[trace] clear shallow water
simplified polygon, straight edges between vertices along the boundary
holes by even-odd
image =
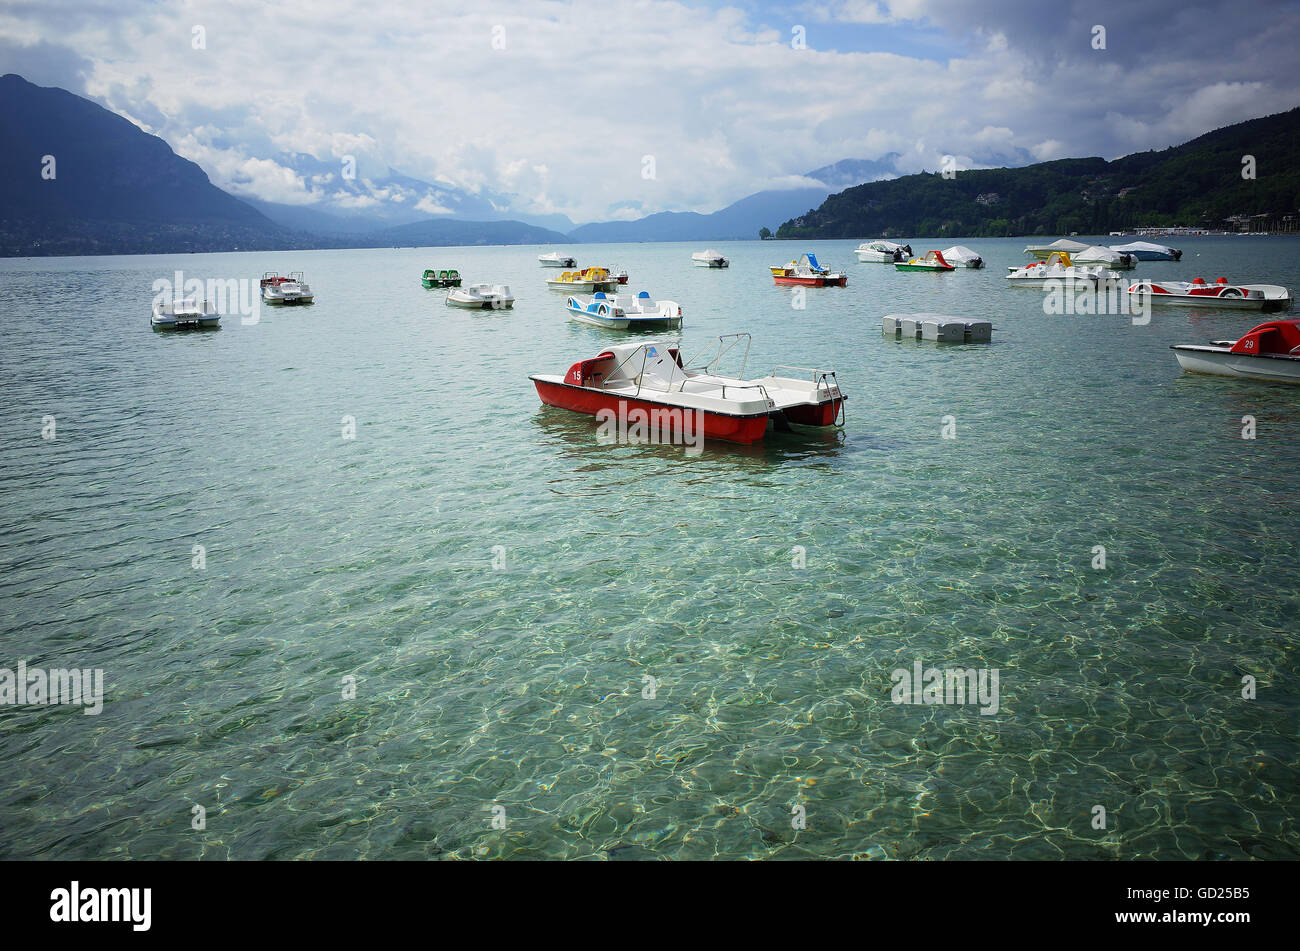
[[[531,248],[416,249],[0,261],[0,666],[103,667],[105,710],[0,706],[0,854],[7,857],[330,858],[506,857],[1300,858],[1297,509],[1300,388],[1181,375],[1168,345],[1240,335],[1257,317],[1163,308],[1143,327],[1120,316],[1044,317],[1041,291],[1004,286],[1025,240],[968,240],[990,267],[935,276],[854,263],[849,241],[805,245],[850,273],[849,287],[810,290],[801,312],[765,271],[806,246],[755,242],[717,245],[733,262],[725,272],[690,267],[689,245],[574,246],[580,262],[627,266],[632,285],[683,304],[688,355],[721,332],[752,331],[751,371],[782,363],[835,367],[850,398],[846,428],[773,436],[757,447],[708,446],[699,458],[670,447],[598,446],[593,420],[540,406],[527,373],[558,372],[623,335],[569,322]],[[194,278],[256,278],[268,268],[304,270],[320,302],[207,333],[156,335],[147,326],[151,282],[179,268]],[[1300,284],[1300,240],[1187,238],[1182,263],[1144,262],[1134,275]],[[999,668],[1002,710],[892,704],[890,671],[923,665]],[[994,320],[992,346],[940,346],[883,339],[878,318],[904,311],[957,312]],[[519,299],[513,312],[454,311],[417,281],[424,266],[458,266],[468,280],[507,281]],[[1245,674],[1259,678],[1258,700],[1239,698]],[[1239,438],[1245,414],[1258,418],[1257,440]],[[57,417],[57,440],[39,438],[44,415]],[[1093,805],[1106,806],[1108,830],[1091,829]],[[207,829],[190,828],[192,805],[207,808]],[[192,545],[206,546],[206,570],[191,569]],[[508,828],[492,829],[492,804],[505,805]],[[957,439],[939,438],[945,414],[956,416]],[[1091,569],[1094,545],[1107,547],[1107,570]],[[807,829],[791,829],[793,805],[807,808]],[[357,699],[341,699],[343,676],[357,677]],[[342,416],[356,417],[356,440],[341,439]],[[657,699],[642,698],[645,674],[658,679]],[[807,568],[792,568],[793,546],[806,548]]]

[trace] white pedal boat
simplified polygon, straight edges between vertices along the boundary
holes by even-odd
[[[151,325],[158,330],[213,328],[219,326],[221,317],[212,304],[191,298],[168,302],[159,300],[154,302],[151,317]]]
[[[1037,261],[1020,268],[1012,268],[1006,279],[1012,281],[1017,285],[1042,285],[1049,281],[1088,283],[1120,280],[1121,276],[1118,272],[1098,266],[1092,267],[1074,265],[1067,252],[1055,252],[1045,261]]]
[[[472,309],[505,309],[512,308],[515,301],[508,285],[480,283],[461,288],[454,288],[447,293],[446,304],[450,306]]]
[[[263,301],[269,304],[280,305],[307,304],[313,303],[314,297],[312,290],[303,278],[302,272],[291,272],[287,277],[278,275],[274,272],[266,272],[259,283]]]
[[[607,269],[602,267],[589,267],[581,271],[565,271],[555,279],[547,279],[547,286],[554,290],[591,293],[599,291],[607,292],[616,290],[621,281]]]
[[[860,263],[880,263],[889,264],[907,261],[913,254],[910,245],[905,245],[881,239],[862,243],[853,251]]]
[[[598,292],[590,297],[570,296],[566,303],[571,320],[614,329],[634,329],[682,326],[682,309],[676,302],[669,300],[652,300],[648,292],[642,290],[633,299],[623,295],[608,296],[603,292]]]
[[[1300,320],[1291,319],[1264,323],[1257,326],[1240,339],[1212,341],[1209,345],[1175,345],[1171,347],[1182,369],[1188,372],[1300,384]]]
[[[651,424],[701,427],[704,437],[746,444],[762,440],[770,423],[784,431],[790,423],[815,426],[832,426],[840,416],[845,399],[841,393],[833,370],[777,366],[768,376],[751,379],[720,374],[720,360],[741,342],[745,344],[741,375],[748,358],[750,334],[721,335],[699,358],[704,361],[689,367],[682,361],[677,344],[658,342],[612,346],[592,358],[575,362],[564,375],[530,374],[543,404],[590,415],[605,411],[623,415],[638,410],[647,414]],[[797,372],[798,376],[778,376],[781,370]]]
[[[1128,288],[1128,294],[1135,298],[1143,298],[1155,303],[1248,310],[1261,310],[1285,307],[1290,303],[1290,294],[1286,287],[1275,285],[1233,285],[1221,277],[1211,284],[1199,277],[1191,282],[1161,281],[1146,280],[1133,282]]]
[[[695,266],[699,267],[716,268],[724,268],[729,267],[729,260],[720,253],[713,249],[692,253],[692,260]]]

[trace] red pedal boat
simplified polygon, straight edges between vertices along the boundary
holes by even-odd
[[[745,345],[741,374],[749,356],[750,334],[720,335],[703,356],[710,359],[692,368],[684,365],[677,345],[668,343],[636,343],[610,347],[594,357],[574,363],[564,375],[536,374],[530,375],[544,404],[586,414],[613,413],[625,419],[631,414],[643,413],[650,427],[676,428],[679,434],[683,425],[707,438],[747,444],[762,440],[770,424],[783,431],[792,423],[814,426],[834,425],[840,417],[845,401],[833,370],[776,366],[770,375],[748,380],[719,373],[720,360],[743,341]],[[777,371],[798,372],[799,376],[780,376]]]
[[[1300,320],[1291,319],[1261,323],[1238,340],[1218,340],[1206,345],[1175,345],[1171,347],[1183,369],[1190,372],[1300,384]]]
[[[1174,304],[1236,309],[1261,310],[1284,307],[1291,302],[1288,288],[1276,285],[1232,285],[1222,276],[1211,284],[1199,277],[1191,282],[1142,280],[1133,282],[1128,288],[1128,294],[1133,297],[1145,297],[1154,303]]]

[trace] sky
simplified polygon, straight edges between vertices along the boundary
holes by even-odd
[[[1018,0],[794,0],[786,3],[698,0],[476,0],[466,3],[311,0],[278,7],[250,0],[6,0],[0,7],[0,71],[68,89],[127,117],[202,167],[216,184],[235,193],[290,204],[364,208],[391,201],[438,213],[438,196],[385,182],[387,169],[470,193],[490,195],[503,211],[567,215],[576,222],[634,217],[662,210],[712,211],[757,190],[812,185],[802,174],[842,159],[877,159],[894,152],[898,174],[943,167],[974,168],[1075,156],[1117,156],[1179,143],[1215,128],[1300,106],[1300,3],[1268,0],[1098,0],[1034,4]],[[341,191],[339,176],[349,155],[367,189]]]

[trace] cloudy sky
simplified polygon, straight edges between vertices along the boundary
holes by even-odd
[[[804,185],[801,173],[846,158],[873,159],[896,152],[899,173],[938,168],[947,154],[963,168],[1086,155],[1111,157],[1177,143],[1213,128],[1300,105],[1300,3],[1265,0],[1139,0],[1039,3],[1017,0],[826,0],[777,4],[755,0],[524,0],[418,4],[380,0],[315,0],[276,7],[250,0],[7,0],[0,8],[0,70],[71,90],[126,116],[202,166],[216,184],[240,194],[299,205],[318,199],[343,156],[356,156],[360,175],[378,179],[387,168],[468,191],[513,195],[511,209],[532,214],[563,213],[580,222],[666,210],[711,211],[758,189]],[[290,160],[295,153],[314,155],[319,168]]]

